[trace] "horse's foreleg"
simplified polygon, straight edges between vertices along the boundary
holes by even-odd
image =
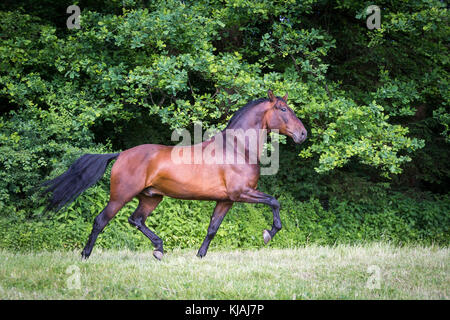
[[[158,204],[162,201],[163,197],[159,195],[155,195],[151,197],[140,194],[138,197],[139,199],[139,203],[138,207],[132,215],[128,219],[129,223],[134,226],[143,233],[146,237],[150,239],[155,248],[153,254],[156,259],[161,260],[164,252],[163,249],[163,241],[152,231],[145,225],[145,222],[150,213],[155,209]]]
[[[212,216],[210,222],[207,232],[207,234],[197,254],[197,256],[201,258],[205,256],[209,247],[211,241],[214,237],[218,229],[226,214],[232,206],[234,202],[224,201],[218,201],[215,208]]]
[[[243,192],[238,195],[233,197],[235,202],[236,201],[250,203],[262,203],[268,205],[272,208],[273,215],[273,219],[272,230],[263,230],[263,238],[266,245],[275,235],[282,227],[279,211],[280,209],[280,205],[278,201],[274,197],[254,189],[250,189]]]
[[[102,231],[108,223],[117,213],[123,206],[125,204],[122,202],[114,201],[110,201],[106,207],[102,211],[94,220],[93,228],[89,237],[88,241],[81,254],[83,259],[87,259],[90,255],[92,251],[94,245],[98,236]]]

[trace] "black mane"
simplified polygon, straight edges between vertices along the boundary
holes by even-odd
[[[254,100],[249,102],[238,110],[237,110],[229,121],[227,125],[226,129],[228,129],[236,123],[241,117],[244,114],[249,110],[256,105],[266,101],[269,99],[264,98],[260,98],[256,100]]]
[[[228,129],[232,127],[241,117],[241,116],[254,107],[254,106],[267,101],[270,99],[264,98],[259,98],[259,99],[248,102],[248,103],[238,110],[237,110],[229,121],[226,128],[224,129]],[[285,102],[283,98],[277,96],[276,98],[281,101]]]

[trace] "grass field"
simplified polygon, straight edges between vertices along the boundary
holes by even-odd
[[[53,252],[19,253],[0,251],[0,299],[7,299],[450,299],[450,252],[448,248],[436,247],[397,247],[380,243],[365,245],[339,245],[331,247],[309,246],[293,249],[234,250],[230,251],[210,250],[204,259],[197,258],[194,250],[177,250],[167,253],[161,261],[154,260],[152,252],[112,251],[103,251],[96,247],[90,259],[82,263],[78,252],[57,251]]]

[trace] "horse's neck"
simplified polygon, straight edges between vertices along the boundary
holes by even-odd
[[[247,119],[247,121],[240,121],[243,123],[235,123],[232,127],[228,127],[224,130],[218,133],[214,137],[202,143],[204,148],[214,141],[219,141],[223,144],[224,150],[225,148],[227,153],[232,149],[234,153],[238,153],[247,160],[251,157],[255,157],[259,163],[264,144],[267,139],[267,128],[262,118],[260,119]],[[235,144],[234,136],[240,137],[236,141],[239,145]]]
[[[250,129],[254,129],[258,130],[266,128],[265,116],[267,109],[266,105],[260,107],[256,106],[252,108],[254,108],[255,112],[248,112],[250,114],[241,118],[230,126],[225,129],[231,129],[236,130],[241,129],[245,131]]]
[[[238,154],[246,160],[251,157],[256,158],[259,164],[261,154],[264,146],[264,143],[267,139],[267,125],[265,121],[265,115],[269,107],[266,103],[253,107],[253,109],[243,116],[237,121],[230,125],[224,130],[218,133],[208,140],[201,143],[203,149],[206,149],[212,143],[222,143],[222,147],[224,148],[224,152],[233,152],[234,154]],[[243,135],[244,139],[241,139],[241,146],[239,149],[235,144],[235,139],[231,137],[235,135]],[[254,144],[255,140],[252,140],[253,144],[248,141],[250,139],[245,137],[249,137],[252,139],[256,139],[256,149]]]

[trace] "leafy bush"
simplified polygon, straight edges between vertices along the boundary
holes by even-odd
[[[269,245],[273,247],[295,247],[310,243],[325,244],[385,241],[397,244],[416,243],[428,244],[435,243],[444,245],[448,243],[450,234],[449,225],[450,198],[446,196],[420,201],[395,193],[386,198],[375,198],[370,201],[352,202],[334,198],[330,200],[329,210],[324,209],[318,199],[312,198],[308,201],[299,201],[290,196],[283,196],[279,198],[282,207],[281,212],[283,227]],[[63,213],[49,214],[44,217],[28,219],[23,215],[12,215],[0,218],[0,247],[19,250],[62,249],[79,249],[84,246],[92,227],[93,219],[103,204],[90,203],[91,196],[98,192],[102,193],[101,187],[95,187],[81,205],[76,203]],[[166,198],[149,217],[147,225],[163,239],[166,249],[200,247],[205,235],[214,206],[214,202],[200,201],[183,201]],[[264,246],[262,239],[262,230],[271,226],[272,220],[271,210],[268,206],[235,203],[223,222],[211,245],[220,248],[259,248]],[[150,249],[152,244],[144,235],[128,224],[127,218],[138,204],[134,201],[121,210],[100,235],[96,245],[100,247],[111,248]]]
[[[276,177],[261,177],[259,188],[281,199],[284,228],[270,245],[279,246],[299,245],[310,242],[325,243],[378,240],[409,242],[448,242],[448,179],[450,172],[448,158],[449,97],[448,66],[448,9],[440,0],[381,1],[382,23],[378,31],[365,28],[367,3],[359,1],[181,1],[78,1],[82,10],[81,29],[66,29],[64,2],[51,6],[31,0],[0,2],[0,212],[2,233],[1,246],[15,248],[82,247],[90,230],[93,218],[106,204],[108,193],[108,171],[101,183],[89,190],[65,211],[52,215],[43,213],[45,199],[39,195],[41,182],[59,175],[82,153],[118,152],[142,143],[171,144],[170,133],[174,128],[189,127],[201,119],[205,128],[224,128],[233,113],[250,100],[265,96],[268,88],[279,94],[289,93],[289,104],[304,123],[310,135],[305,144],[297,146],[290,141],[281,146],[280,170]],[[166,199],[149,219],[150,226],[165,239],[168,247],[198,246],[204,237],[213,205],[207,202],[184,202]],[[213,245],[228,247],[260,247],[261,230],[271,225],[271,211],[263,206],[235,204],[222,226]],[[126,220],[136,206],[135,201],[122,210],[99,239],[99,246],[149,247],[149,242],[131,229]]]

